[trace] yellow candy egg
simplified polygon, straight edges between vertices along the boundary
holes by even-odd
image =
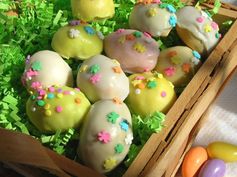
[[[223,142],[214,142],[210,144],[209,144],[207,148],[208,155],[212,158],[217,158],[222,160],[226,162],[237,162],[237,146],[232,144],[230,144]]]

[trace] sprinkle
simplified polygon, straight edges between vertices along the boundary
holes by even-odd
[[[165,69],[165,72],[166,76],[173,76],[175,72],[175,67],[169,67]]]
[[[48,90],[50,92],[54,92],[55,90],[55,88],[53,87],[49,87]]]
[[[203,22],[205,18],[202,16],[200,17],[199,17],[195,20],[199,23],[202,23]]]
[[[157,73],[154,75],[160,79],[164,78],[163,74],[159,73]]]
[[[145,37],[150,38],[152,38],[150,34],[147,32],[145,32],[143,33]]]
[[[166,95],[167,95],[165,91],[162,91],[161,93],[161,97],[166,97]]]
[[[87,33],[90,35],[94,35],[95,33],[94,29],[93,28],[89,26],[85,26],[84,29],[86,32]]]
[[[137,88],[142,89],[143,89],[145,88],[145,84],[143,83],[141,83],[137,85]]]
[[[120,122],[120,124],[119,124],[122,130],[125,130],[123,131],[127,132],[129,128],[129,124],[127,120],[122,120],[124,121]]]
[[[51,116],[52,114],[53,113],[49,110],[46,110],[45,113],[46,116]]]
[[[196,51],[194,51],[196,50],[192,51],[193,56],[198,59],[201,59],[201,55]]]
[[[217,39],[221,38],[221,34],[220,33],[216,33],[215,36]]]
[[[219,28],[217,23],[215,22],[211,22],[211,25],[214,30],[218,30]]]
[[[72,26],[76,26],[80,25],[80,20],[73,20],[69,22],[69,25]]]
[[[135,95],[136,93],[137,95],[141,93],[141,90],[140,89],[136,89],[135,91]]]
[[[151,89],[156,87],[157,86],[157,82],[155,81],[149,81],[147,85],[147,87]]]
[[[191,67],[189,63],[185,63],[182,65],[182,69],[185,73],[189,73],[190,71],[190,67]]]
[[[181,64],[182,60],[179,56],[174,56],[171,58],[171,62],[176,65],[177,65]]]
[[[144,67],[144,70],[142,71],[147,72],[150,70],[147,66],[145,69]]]
[[[35,89],[36,90],[40,89],[42,87],[41,83],[37,81],[38,82],[32,82],[31,84],[31,88]]]
[[[62,92],[64,93],[62,94],[66,95],[70,95],[70,91],[66,90]]]
[[[42,100],[37,100],[37,104],[38,106],[43,107],[45,104],[46,103]]]
[[[156,78],[152,76],[153,77],[149,77],[145,80],[150,81],[155,81]]]
[[[97,139],[101,142],[105,144],[111,141],[111,138],[110,133],[109,133],[105,131],[102,131],[97,134]]]
[[[113,97],[113,102],[116,104],[122,104],[122,100],[120,98],[116,97],[114,99]]]
[[[206,18],[209,18],[208,14],[206,12],[202,11],[201,10],[201,15]]]
[[[73,88],[77,91],[80,92],[80,88]]]
[[[134,31],[136,32],[133,32],[133,35],[137,38],[141,38],[142,37],[142,33],[138,31]]]
[[[38,91],[39,95],[42,96],[46,95],[46,91],[42,89]]]
[[[104,165],[103,166],[105,170],[109,170],[113,169],[116,165],[117,163],[115,159],[113,158],[109,158],[104,161]]]
[[[177,51],[173,50],[173,51],[168,52],[167,56],[171,58],[177,55]]]
[[[175,16],[170,16],[169,21],[169,25],[170,23],[171,27],[175,27],[177,22],[177,20]]]
[[[32,107],[31,111],[34,112],[36,111],[36,108],[34,107]]]
[[[34,96],[33,94],[30,98],[32,99],[30,100],[35,100],[36,98],[35,94]]]
[[[63,111],[63,110],[62,106],[57,106],[55,109],[55,111],[59,113]]]
[[[28,64],[30,63],[31,56],[29,55],[27,55],[25,63]]]
[[[101,74],[96,74],[90,77],[90,79],[91,83],[94,84],[95,84],[100,81],[101,77]]]
[[[100,70],[100,66],[97,64],[95,64],[90,67],[90,72],[91,74],[95,74],[99,72]]]
[[[46,103],[48,104],[45,104],[44,109],[46,109],[46,110],[50,108],[50,104]]]
[[[120,34],[124,32],[126,30],[124,29],[119,29],[115,32],[118,34]]]
[[[212,31],[210,30],[212,30],[210,25],[206,24],[204,27],[204,31],[207,33]]]
[[[120,63],[115,59],[114,59],[111,61],[115,64],[120,66]]]
[[[194,63],[196,65],[198,65],[200,62],[200,60],[195,57],[194,56],[191,60],[193,64]]]
[[[58,93],[57,96],[57,98],[63,98],[63,94],[62,93]]]
[[[144,80],[146,78],[143,76],[137,76],[136,75],[135,80]]]
[[[171,13],[176,13],[176,9],[171,5],[169,3],[166,7],[167,10]]]
[[[81,103],[81,99],[79,98],[75,98],[75,100],[74,100],[76,104],[80,104]]]
[[[103,39],[105,38],[102,32],[99,31],[98,30],[97,35],[101,40],[105,40]]]
[[[115,124],[118,118],[119,118],[119,114],[118,114],[115,112],[111,112],[108,114],[107,114],[106,118],[107,116],[107,121],[113,124]]]
[[[146,51],[146,47],[142,44],[138,42],[136,42],[133,47],[133,49],[137,51],[139,53],[144,53]]]
[[[70,91],[70,95],[75,95],[75,92],[74,91]]]
[[[34,71],[30,69],[26,72],[26,75],[27,79],[31,80],[32,75],[33,76],[37,76],[38,74],[38,72],[36,71]]]
[[[134,87],[143,82],[141,81],[143,80],[134,80],[131,82]]]
[[[152,3],[160,4],[161,2],[161,0],[153,0]]]
[[[120,66],[116,66],[112,68],[115,73],[120,73],[118,74],[122,73],[122,70]]]
[[[170,82],[168,82],[171,88],[175,88],[174,87],[173,83],[169,81]]]
[[[125,36],[121,36],[118,40],[118,42],[122,44],[126,41],[126,37]]]
[[[156,8],[151,8],[147,10],[147,16],[149,17],[153,17],[157,15],[158,9]]]
[[[62,93],[63,92],[62,88],[61,88],[57,89],[58,94],[59,93]]]
[[[115,153],[119,154],[123,152],[124,148],[122,144],[118,144],[114,147]]]
[[[133,34],[130,34],[126,35],[126,40],[135,40],[135,36]]]
[[[40,61],[37,61],[33,62],[31,67],[33,71],[40,71],[42,69],[42,65]]]
[[[80,73],[83,72],[87,71],[88,65],[82,65],[79,70]]]
[[[78,38],[80,33],[80,31],[76,29],[70,29],[69,32],[69,37],[73,39],[76,38]]]
[[[125,138],[125,142],[127,145],[131,145],[132,143],[133,138],[132,134],[128,134]]]

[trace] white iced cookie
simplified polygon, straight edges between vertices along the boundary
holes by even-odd
[[[202,11],[200,8],[196,8],[191,6],[187,6],[182,8],[176,13],[177,17],[177,24],[176,29],[178,34],[185,44],[194,50],[198,51],[199,53],[204,54],[211,52],[211,51],[215,46],[218,42],[221,36],[219,32],[218,33],[219,29],[218,24],[211,19],[206,12]]]
[[[129,81],[128,79],[122,70],[119,63],[115,60],[113,60],[105,56],[101,55],[97,55],[85,61],[84,62],[81,66],[78,73],[77,78],[77,84],[78,86],[92,103],[100,99],[112,99],[116,98],[123,101],[127,96],[129,92]]]
[[[197,51],[193,51],[193,50],[185,46],[177,46],[175,47],[167,48],[161,52],[159,58],[158,56],[158,61],[155,70],[159,72],[160,73],[162,73],[165,78],[173,83],[175,87],[179,87],[186,86],[192,78],[200,66],[201,64],[201,56]]]
[[[68,64],[60,57],[60,55],[55,52],[46,50],[42,51],[40,51],[31,56],[27,56],[25,70],[23,74],[22,79],[23,84],[27,87],[28,90],[38,90],[40,89],[49,87],[53,85],[66,86],[73,86],[73,78],[72,71]]]
[[[112,170],[121,163],[127,154],[133,138],[131,117],[128,107],[123,103],[117,103],[110,100],[101,100],[92,105],[90,110],[85,120],[81,133],[78,151],[79,155],[85,164],[90,167],[101,173],[105,173]]]
[[[162,3],[158,0],[153,1],[149,2],[141,0],[140,2],[135,5],[131,13],[129,20],[129,24],[131,29],[136,29],[141,31],[146,32],[156,37],[161,36],[168,36],[168,35],[172,28],[176,26],[177,19],[175,14],[176,10],[172,5],[166,3]]]

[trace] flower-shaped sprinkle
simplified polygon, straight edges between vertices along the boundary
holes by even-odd
[[[144,53],[146,51],[146,47],[142,44],[138,42],[134,44],[133,49],[137,51],[139,53]]]
[[[105,144],[111,141],[111,138],[110,133],[109,133],[105,131],[102,131],[97,134],[97,139],[101,142]]]
[[[70,29],[69,32],[69,37],[73,39],[79,37],[80,31],[76,29]]]
[[[90,35],[94,35],[95,34],[95,30],[91,27],[89,26],[85,26],[84,29],[86,32],[87,33]]]
[[[105,170],[109,170],[113,169],[116,165],[117,163],[115,159],[113,158],[109,158],[104,161],[104,165],[103,166]]]
[[[127,120],[123,119],[125,120],[121,121],[119,125],[120,125],[121,129],[125,131],[126,132],[127,132],[129,128],[129,124]]]
[[[176,9],[171,5],[169,3],[166,7],[167,10],[171,13],[176,13]]]
[[[143,80],[138,80],[136,79],[131,82],[134,87],[143,82],[141,81]]]
[[[207,23],[204,27],[204,31],[207,33],[212,31],[212,29],[210,25],[208,24]]]
[[[121,144],[118,144],[114,147],[115,153],[119,154],[123,152],[124,148],[125,147]]]
[[[132,34],[137,38],[141,38],[142,37],[142,33],[138,31],[136,31]]]
[[[36,81],[37,82],[32,82],[31,87],[32,88],[36,90],[40,89],[42,86],[40,82]]]
[[[132,34],[128,34],[127,36],[126,34],[126,40],[132,41],[130,40],[135,40],[136,37]]]
[[[102,32],[99,31],[98,30],[97,35],[101,40],[105,40],[103,39],[105,38]]]
[[[172,57],[176,56],[177,55],[177,51],[173,50],[173,51],[168,52],[167,56],[171,58]]]
[[[196,20],[198,23],[202,23],[205,19],[205,17],[201,16],[196,19]]]
[[[40,71],[42,69],[42,65],[40,61],[36,61],[32,63],[31,67],[33,71]]]
[[[201,55],[196,51],[194,51],[196,50],[192,51],[193,56],[198,59],[201,59]]]
[[[133,138],[132,134],[128,134],[125,138],[125,142],[127,145],[131,145],[132,143]]]
[[[95,64],[90,67],[90,72],[91,74],[95,74],[99,72],[100,70],[100,66],[97,64]]]
[[[173,27],[175,27],[177,22],[177,20],[175,16],[170,16],[169,20],[169,24]]]
[[[118,114],[115,112],[111,112],[108,114],[107,114],[106,118],[107,116],[107,121],[113,124],[115,124],[118,118],[119,118],[119,114]]]
[[[118,40],[118,42],[122,44],[126,41],[126,37],[125,36],[121,36]]]
[[[185,63],[182,65],[182,69],[185,73],[189,73],[190,71],[191,66],[190,65],[189,63]]]
[[[69,22],[69,25],[72,26],[76,26],[80,25],[81,21],[80,23],[80,20],[73,20]]]
[[[119,74],[122,73],[122,70],[120,66],[115,66],[112,68],[114,72]]]
[[[26,78],[30,80],[31,80],[31,77],[39,75],[38,74],[38,72],[36,71],[31,70],[33,69],[29,69],[26,73]]]
[[[211,25],[214,30],[218,30],[219,28],[218,24],[215,22],[211,22]]]
[[[94,74],[96,75],[92,75],[90,78],[91,83],[94,84],[98,83],[99,82],[101,78],[101,74]]]
[[[155,81],[149,81],[147,85],[148,88],[152,89],[156,87],[157,86],[157,82]]]
[[[158,9],[156,8],[151,8],[147,10],[147,16],[149,17],[153,17],[157,15]]]
[[[175,73],[175,67],[169,67],[165,69],[165,72],[166,76],[173,76]]]

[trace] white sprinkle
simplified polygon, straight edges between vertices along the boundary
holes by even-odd
[[[75,92],[74,91],[70,91],[70,92],[71,95],[75,95]]]
[[[200,61],[200,60],[195,57],[194,56],[191,60],[193,64],[194,63],[196,65],[198,65]]]
[[[79,31],[76,29],[70,29],[69,32],[69,37],[73,39],[74,38],[75,38],[79,37],[80,31]]]
[[[136,94],[140,94],[141,92],[141,90],[140,89],[136,89],[135,92]]]
[[[36,110],[36,108],[34,107],[32,107],[32,112],[35,112]]]
[[[133,136],[132,134],[128,134],[125,138],[125,142],[127,145],[131,145],[132,144]]]
[[[102,32],[98,31],[97,33],[98,37],[102,40],[104,40],[105,37],[104,36]]]

